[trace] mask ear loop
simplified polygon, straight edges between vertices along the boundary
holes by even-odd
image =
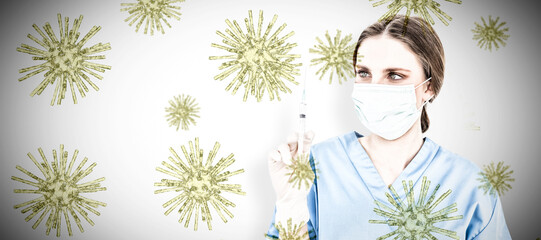
[[[432,97],[435,95],[431,95],[433,96],[429,96],[431,97],[429,98],[425,101],[424,102],[421,107],[416,110],[420,111],[428,102],[429,104],[429,100],[433,98]]]
[[[422,109],[429,101],[429,100],[433,98],[434,95],[431,96],[425,101],[424,102],[420,108],[416,110],[418,110],[418,111]],[[413,89],[416,89],[428,81],[431,80],[431,77],[430,77],[424,81],[416,87]]]
[[[413,89],[416,89],[428,81],[431,80],[431,77],[430,77],[424,81],[420,84]]]

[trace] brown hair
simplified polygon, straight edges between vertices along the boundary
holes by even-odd
[[[409,17],[407,18],[403,15],[396,15],[392,20],[377,22],[366,28],[361,34],[356,45],[353,56],[353,66],[355,70],[357,59],[358,49],[362,42],[365,38],[381,35],[386,35],[403,42],[409,46],[412,51],[416,54],[423,67],[425,78],[431,77],[428,87],[434,92],[434,97],[428,101],[432,102],[439,92],[443,83],[444,75],[444,67],[445,63],[443,46],[438,36],[429,24],[421,18],[417,17]],[[429,127],[430,122],[426,111],[426,104],[423,108],[421,116],[421,127],[423,134]]]

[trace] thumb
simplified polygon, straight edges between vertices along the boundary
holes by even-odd
[[[281,158],[281,156],[278,150],[273,150],[269,153],[268,158],[268,167],[271,172],[272,173],[276,172],[276,171],[282,167],[283,167],[284,163]]]

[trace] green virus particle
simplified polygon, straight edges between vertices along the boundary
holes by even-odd
[[[199,139],[195,137],[195,145],[189,140],[190,153],[188,153],[184,145],[181,148],[186,159],[187,166],[172,147],[169,152],[175,157],[169,157],[171,164],[164,161],[161,163],[165,168],[157,167],[156,170],[176,178],[177,179],[163,179],[153,185],[166,188],[155,190],[155,194],[174,191],[181,193],[162,205],[164,208],[169,207],[165,213],[166,216],[179,206],[181,207],[178,211],[180,215],[179,224],[185,220],[185,227],[189,227],[189,222],[193,212],[195,212],[195,218],[194,230],[198,230],[198,223],[199,215],[201,214],[202,221],[207,222],[208,229],[212,230],[211,224],[212,218],[209,208],[209,203],[213,207],[224,222],[228,222],[223,213],[224,212],[232,219],[233,215],[226,207],[235,207],[235,204],[221,196],[222,191],[243,195],[247,194],[241,190],[241,185],[237,184],[223,184],[230,177],[244,172],[243,168],[232,172],[228,171],[223,171],[235,161],[233,154],[221,159],[212,167],[212,163],[220,146],[219,142],[216,142],[205,163],[203,163],[203,150],[199,148]]]
[[[376,200],[375,202],[378,208],[373,209],[375,213],[386,218],[388,220],[369,220],[369,223],[378,224],[387,224],[390,226],[398,226],[396,230],[377,238],[378,240],[390,238],[394,236],[394,239],[438,239],[431,233],[438,233],[453,239],[459,239],[456,232],[444,229],[434,226],[438,222],[462,219],[463,215],[455,216],[447,216],[452,213],[457,212],[456,203],[453,204],[434,212],[437,205],[443,201],[453,191],[449,190],[443,194],[436,200],[436,193],[440,186],[439,183],[435,188],[426,202],[425,202],[430,184],[425,175],[422,180],[420,196],[416,204],[414,201],[413,181],[409,180],[409,187],[404,179],[402,182],[405,193],[406,191],[407,206],[401,199],[393,187],[390,187],[391,194],[386,193],[389,202],[393,205],[395,210],[385,204]]]
[[[316,163],[312,164],[309,160],[309,153],[300,154],[297,158],[292,159],[292,164],[286,166],[288,173],[285,175],[289,176],[289,183],[293,183],[293,187],[301,188],[301,185],[304,185],[308,189],[315,178],[315,174],[312,168],[313,167],[315,168]],[[319,172],[319,169],[314,171]]]
[[[495,167],[494,162],[491,162],[487,167],[485,164],[483,171],[479,173],[480,177],[478,179],[482,184],[478,187],[485,191],[485,194],[489,193],[495,197],[496,191],[499,196],[503,196],[504,193],[512,188],[509,182],[513,182],[516,180],[510,176],[515,172],[513,170],[509,170],[510,166],[506,164],[504,167],[504,162],[500,160]]]
[[[144,34],[147,34],[150,26],[150,35],[153,35],[155,29],[165,35],[165,33],[162,22],[166,24],[170,28],[172,28],[166,18],[174,18],[178,21],[181,15],[180,11],[181,7],[174,4],[184,2],[184,0],[137,0],[137,3],[121,3],[121,11],[126,11],[131,15],[123,21],[128,22],[130,27],[137,22],[135,31],[138,32],[143,23],[145,24]]]
[[[242,85],[245,89],[243,101],[246,101],[249,93],[256,98],[260,102],[266,90],[271,101],[276,97],[280,101],[279,91],[289,93],[292,91],[284,84],[284,79],[298,86],[293,75],[299,75],[299,68],[302,64],[292,62],[301,55],[289,54],[290,50],[298,44],[294,43],[285,43],[295,32],[291,32],[281,37],[277,36],[283,31],[287,24],[283,24],[275,31],[271,35],[271,30],[277,19],[276,14],[262,34],[263,16],[263,11],[259,11],[259,17],[256,31],[253,21],[252,10],[248,11],[249,18],[245,19],[245,25],[248,32],[244,33],[238,23],[233,19],[233,23],[227,19],[225,21],[229,28],[225,30],[226,34],[219,31],[215,32],[224,39],[222,41],[226,46],[213,43],[210,46],[229,51],[233,55],[219,56],[210,56],[209,60],[229,60],[226,62],[222,63],[218,70],[224,70],[213,78],[216,80],[222,80],[235,73],[238,72],[231,82],[225,88],[227,92],[232,88],[233,96]]]
[[[441,4],[433,0],[369,0],[370,2],[375,1],[379,1],[372,4],[374,8],[375,7],[391,2],[387,7],[389,10],[381,17],[380,17],[379,21],[391,21],[398,13],[402,8],[406,8],[405,20],[404,29],[406,29],[408,21],[412,11],[426,21],[433,25],[436,24],[435,23],[429,12],[429,10],[443,23],[447,26],[450,24],[447,22],[452,20],[452,18],[440,9]],[[458,4],[462,4],[462,0],[445,0],[445,1]]]
[[[41,40],[30,34],[26,36],[39,45],[44,48],[41,49],[24,44],[17,48],[17,51],[33,55],[32,59],[37,60],[46,61],[41,64],[25,68],[19,70],[19,73],[31,72],[17,80],[22,81],[40,73],[46,71],[44,75],[45,79],[31,92],[30,96],[40,95],[47,86],[49,84],[53,85],[56,80],[56,85],[51,102],[53,106],[56,99],[59,106],[62,100],[68,87],[68,82],[72,94],[73,102],[77,104],[74,86],[76,86],[81,96],[85,97],[88,90],[84,80],[97,91],[100,89],[93,83],[88,75],[90,75],[100,80],[104,78],[95,72],[104,72],[112,67],[88,61],[89,60],[96,60],[105,59],[105,55],[93,55],[111,49],[109,42],[105,44],[100,43],[96,44],[91,47],[84,48],[84,45],[102,28],[98,26],[93,26],[91,30],[79,41],[80,34],[79,30],[83,17],[82,15],[74,21],[72,29],[69,29],[69,18],[65,17],[63,22],[60,14],[57,14],[60,33],[58,38],[54,33],[50,24],[46,22],[43,28],[45,33],[34,23],[33,27],[42,38]]]
[[[477,46],[486,50],[492,51],[493,46],[498,50],[501,44],[502,47],[506,45],[506,41],[510,36],[504,33],[508,31],[508,27],[502,28],[507,22],[502,22],[498,23],[499,17],[493,19],[489,16],[488,26],[483,16],[481,18],[483,25],[478,24],[480,23],[475,22],[475,28],[471,30],[474,34],[473,40],[477,40]]]
[[[351,62],[355,46],[352,42],[352,34],[347,35],[343,38],[341,38],[341,31],[337,30],[336,36],[332,40],[327,30],[325,37],[328,43],[326,44],[318,37],[316,37],[318,44],[308,50],[311,53],[316,53],[323,56],[311,60],[311,66],[320,64],[324,64],[316,73],[317,76],[318,74],[321,81],[325,74],[330,70],[329,80],[329,84],[332,84],[333,74],[336,74],[341,85],[343,79],[347,82],[347,78],[354,76],[354,71],[351,66]]]
[[[290,217],[287,221],[287,229],[283,226],[281,222],[280,222],[276,224],[276,228],[280,234],[279,240],[302,240],[307,239],[309,238],[309,234],[308,232],[302,233],[302,226],[306,225],[305,224],[303,220],[298,224],[293,225],[292,223],[292,219]],[[271,236],[265,233],[265,237],[272,240],[277,238]]]
[[[169,100],[170,106],[164,109],[168,113],[166,116],[170,126],[176,126],[177,132],[180,126],[184,130],[188,130],[188,125],[192,124],[196,125],[195,118],[199,118],[199,108],[197,102],[196,104],[195,99],[188,95],[178,95],[180,96],[175,96],[173,100]]]
[[[15,168],[36,181],[35,182],[12,176],[11,179],[31,186],[37,189],[15,189],[14,193],[29,193],[42,195],[34,199],[14,206],[15,209],[22,208],[21,213],[31,212],[24,220],[28,222],[40,213],[39,217],[32,226],[34,230],[44,219],[47,214],[49,215],[46,221],[46,235],[49,235],[51,229],[56,228],[56,237],[60,237],[62,217],[63,215],[69,235],[72,236],[72,226],[68,215],[71,215],[81,232],[85,232],[81,224],[80,215],[93,226],[94,222],[89,217],[89,212],[99,216],[101,214],[95,209],[99,206],[105,207],[106,203],[83,197],[83,193],[89,193],[106,190],[106,188],[100,186],[100,182],[105,181],[104,177],[84,183],[77,183],[92,172],[97,163],[92,163],[89,167],[83,170],[83,168],[88,159],[85,157],[72,173],[72,171],[79,151],[75,150],[68,166],[68,152],[64,150],[64,145],[61,144],[57,155],[56,149],[52,151],[54,160],[49,164],[42,149],[37,148],[44,162],[39,163],[30,152],[28,156],[43,174],[46,178],[41,178],[22,167],[17,165]]]

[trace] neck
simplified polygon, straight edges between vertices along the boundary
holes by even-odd
[[[366,147],[368,152],[375,157],[371,159],[375,165],[378,165],[394,172],[398,171],[401,172],[411,161],[423,144],[423,138],[419,119],[404,135],[394,140],[388,140],[374,134],[367,136],[365,140],[360,142],[367,146]]]

